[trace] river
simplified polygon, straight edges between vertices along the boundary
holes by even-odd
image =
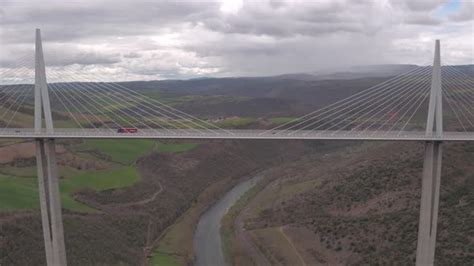
[[[220,199],[200,217],[194,237],[194,246],[196,257],[196,266],[224,266],[226,264],[221,244],[221,234],[220,236],[221,221],[230,208],[236,203],[241,196],[255,185],[261,178],[259,175],[246,181],[240,183],[235,186]]]

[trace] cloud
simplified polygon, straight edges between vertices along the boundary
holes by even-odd
[[[140,58],[141,56],[139,53],[135,52],[129,52],[131,53],[124,54],[123,57],[126,58]]]
[[[391,3],[408,9],[414,11],[424,11],[424,12],[428,11],[432,11],[441,6],[449,2],[449,0],[391,0]]]
[[[309,72],[326,68],[360,64],[401,63],[423,64],[431,60],[434,39],[442,38],[445,60],[457,63],[471,63],[473,58],[472,37],[473,4],[467,0],[454,9],[452,1],[436,0],[384,0],[376,1],[354,0],[288,0],[182,1],[108,0],[86,1],[32,0],[27,2],[21,1],[3,0],[0,12],[0,68],[14,68],[27,54],[32,61],[34,38],[34,29],[38,27],[42,29],[46,61],[56,72],[71,73],[89,72],[104,75],[111,79],[142,79],[191,78],[203,76],[269,75],[293,72]]]
[[[258,2],[246,1],[238,13],[229,15],[224,14],[204,20],[204,25],[211,30],[229,34],[236,33],[240,34],[267,35],[281,37],[287,37],[297,35],[308,35],[315,36],[329,33],[348,32],[364,32],[365,28],[361,25],[365,22],[359,18],[354,16],[351,11],[360,12],[366,5],[359,4],[354,6],[354,9],[349,10],[344,7],[341,1],[315,2],[306,2],[288,3],[280,2],[280,5],[275,6],[272,2]]]
[[[409,24],[418,25],[422,25],[431,26],[438,25],[442,24],[442,20],[439,19],[429,15],[421,15],[415,14],[417,15],[409,16],[410,17],[407,16],[404,20],[405,23]]]
[[[64,66],[76,64],[81,65],[103,65],[114,64],[120,62],[120,54],[110,54],[90,52],[79,52],[73,55],[61,54],[54,54],[54,55],[46,53],[45,56],[48,60],[47,62],[48,66]]]
[[[470,21],[474,20],[474,2],[470,1],[464,1],[460,3],[462,7],[456,12],[449,14],[448,17],[451,20],[457,22]]]

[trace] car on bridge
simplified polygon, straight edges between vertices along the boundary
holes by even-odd
[[[122,127],[120,128],[118,128],[117,133],[136,133],[138,132],[138,128]]]

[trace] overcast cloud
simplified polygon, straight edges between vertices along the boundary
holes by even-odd
[[[4,77],[15,70],[9,70],[29,61],[23,58],[33,50],[35,28],[41,28],[47,68],[59,79],[76,74],[86,74],[103,75],[103,79],[120,80],[237,76],[255,76],[302,72],[311,72],[355,65],[397,63],[405,63],[422,65],[431,63],[434,40],[441,39],[444,64],[473,64],[474,50],[474,3],[470,0],[355,0],[277,1],[270,0],[252,1],[229,0],[215,1],[129,1],[87,0],[63,1],[41,0],[20,1],[0,0],[0,71]]]

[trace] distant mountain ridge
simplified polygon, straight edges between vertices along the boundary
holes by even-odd
[[[232,79],[261,79],[290,80],[310,81],[319,80],[341,80],[356,79],[370,77],[387,77],[399,75],[410,71],[421,66],[413,64],[382,64],[378,65],[366,65],[352,66],[344,68],[334,68],[325,70],[310,72],[305,72],[287,73],[278,75],[266,76],[260,76],[252,77],[248,76],[234,77],[203,77],[190,79],[172,80],[166,80],[161,82],[194,81]],[[474,76],[474,64],[470,64],[466,65],[455,65],[454,67],[467,75]]]
[[[211,103],[200,98],[191,104],[179,104],[175,107],[191,113],[210,115],[255,115],[282,114],[301,115],[359,92],[393,77],[410,71],[417,67],[416,65],[376,65],[372,66],[358,66],[342,69],[310,73],[297,73],[263,77],[244,77],[206,78],[183,80],[143,81],[127,82],[126,86],[139,92],[152,95],[156,94],[166,98],[179,97],[189,95],[195,95],[199,97],[220,96],[227,100],[217,103]],[[474,65],[455,66],[460,71],[473,77],[474,71]],[[244,100],[229,101],[233,97]]]
[[[409,64],[385,64],[383,65],[373,65],[355,66],[344,68],[332,69],[321,71],[306,73],[302,73],[286,74],[275,76],[275,78],[286,79],[309,80],[339,79],[354,79],[368,77],[382,77],[393,76],[408,72],[420,66]]]

